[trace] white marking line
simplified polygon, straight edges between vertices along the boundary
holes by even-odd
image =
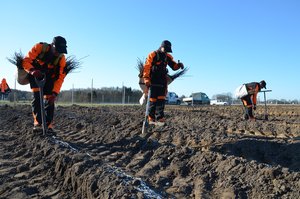
[[[119,168],[114,166],[108,165],[108,171],[114,173],[116,176],[121,177],[121,178],[126,185],[130,185],[129,184],[133,185],[133,182],[138,181],[140,182],[138,186],[132,186],[139,191],[144,193],[147,198],[149,198],[162,199],[163,197],[159,194],[154,191],[149,187],[147,186],[145,182],[143,182],[140,178],[136,178],[131,176],[127,174]]]
[[[69,148],[73,151],[75,152],[79,152],[79,150],[73,147],[68,143],[57,139],[57,137],[53,136],[51,137],[53,138],[55,143],[59,145],[64,147]]]
[[[111,172],[117,176],[122,178],[126,185],[129,185],[129,182],[139,181],[141,183],[138,185],[133,187],[144,194],[147,198],[163,199],[163,197],[147,186],[145,182],[143,182],[140,178],[136,178],[129,175],[119,168],[115,166],[112,166],[107,164],[108,168],[108,171]],[[73,147],[68,143],[64,141],[59,140],[57,137],[53,136],[52,137],[55,143],[59,145],[70,149],[75,152],[79,152],[79,150]],[[92,157],[87,151],[86,154],[87,155],[90,157]]]

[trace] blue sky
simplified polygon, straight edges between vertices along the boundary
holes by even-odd
[[[142,0],[111,0],[107,1],[93,0],[79,1],[55,0],[51,1],[23,0],[1,1],[0,12],[0,78],[5,77],[12,88],[14,87],[15,71],[16,67],[9,63],[6,58],[12,56],[15,51],[22,51],[25,55],[34,44],[41,41],[50,42],[54,36],[60,35],[66,38],[68,43],[68,55],[74,55],[79,59],[84,57],[82,68],[66,77],[62,90],[68,90],[72,88],[89,88],[93,79],[93,88],[125,86],[139,89],[136,66],[138,58],[145,59],[150,52],[157,49],[162,41],[168,38],[172,43],[174,60],[179,60],[190,68],[186,76],[173,82],[169,87],[169,91],[173,91],[180,95],[189,95],[193,92],[203,91],[210,97],[215,94],[233,92],[240,84],[255,81],[266,80],[268,89],[273,91],[266,97],[276,99],[300,99],[299,87],[300,83],[300,11],[300,0],[225,0],[154,0],[150,1]],[[18,90],[29,90],[29,85],[23,86],[16,84]],[[174,72],[169,68],[170,74]]]

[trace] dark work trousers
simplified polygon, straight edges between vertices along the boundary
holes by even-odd
[[[158,86],[151,86],[151,92],[149,110],[149,115],[152,119],[159,120],[163,118],[164,118],[165,97],[166,95],[167,87],[165,86],[160,87]]]
[[[252,109],[253,104],[252,102],[251,95],[248,95],[242,98],[241,99],[245,109],[245,113],[244,117],[245,119],[254,118],[253,113],[253,107]]]
[[[36,83],[34,77],[31,75],[29,75],[29,78],[30,86],[33,92],[32,109],[32,111],[34,119],[34,125],[40,125],[42,124],[41,111],[40,101],[39,88]],[[54,83],[53,79],[47,76],[46,75],[46,80],[43,91],[44,97],[45,110],[46,122],[48,126],[52,125],[54,114],[54,103],[52,104],[51,105],[47,99],[47,96],[52,95],[52,91],[54,84]]]
[[[1,91],[0,96],[1,96],[0,100],[5,100],[7,96],[7,94],[6,93],[2,93]]]

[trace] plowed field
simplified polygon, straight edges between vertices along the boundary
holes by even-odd
[[[269,121],[264,120],[264,106],[259,106],[255,114],[257,118],[255,122],[242,120],[243,110],[241,106],[203,106],[197,107],[173,106],[167,106],[165,110],[167,122],[167,126],[159,127],[150,126],[146,135],[140,134],[144,116],[144,107],[138,106],[106,106],[94,107],[68,106],[64,107],[58,106],[55,117],[56,137],[46,137],[32,132],[32,118],[30,106],[26,105],[8,106],[3,104],[0,108],[0,198],[125,198],[259,198],[300,198],[300,106],[274,106],[268,107]]]

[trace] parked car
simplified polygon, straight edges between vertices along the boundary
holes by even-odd
[[[166,96],[166,104],[173,104],[180,105],[181,103],[181,101],[178,96],[175,92],[168,92]]]
[[[184,102],[188,104],[189,105],[209,104],[208,105],[210,104],[210,100],[208,96],[205,93],[201,92],[196,92],[198,93],[193,93],[189,96],[191,97],[183,98],[182,101]]]
[[[213,99],[215,100],[211,100],[210,103],[210,105],[229,105],[229,103],[221,100]]]

